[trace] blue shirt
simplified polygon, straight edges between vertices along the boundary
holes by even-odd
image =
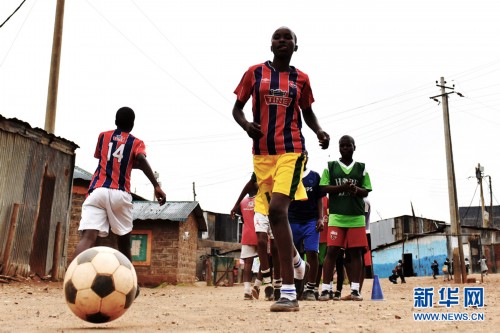
[[[305,223],[311,220],[319,218],[318,209],[318,201],[325,195],[322,195],[319,186],[321,177],[317,172],[310,170],[305,170],[303,174],[302,182],[307,192],[308,200],[296,201],[291,201],[289,208],[288,215],[290,223]]]

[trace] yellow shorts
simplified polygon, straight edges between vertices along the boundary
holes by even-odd
[[[259,189],[255,199],[254,211],[265,215],[269,215],[269,203],[273,192],[284,194],[288,196],[293,200],[307,200],[307,194],[302,182],[302,178],[305,156],[300,153],[287,153],[279,155],[254,155],[253,159],[255,172]]]

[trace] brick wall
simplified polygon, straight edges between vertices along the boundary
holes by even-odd
[[[78,231],[79,224],[81,217],[81,209],[83,202],[85,199],[85,194],[80,192],[77,186],[74,186],[73,189],[72,198],[71,211],[70,224],[68,234],[68,240],[66,250],[66,268],[70,264],[74,257],[75,248],[79,241],[80,237]]]
[[[135,225],[134,230],[152,230],[152,241],[151,262],[151,266],[135,266],[138,275],[138,279],[141,285],[150,286],[155,286],[165,283],[171,284],[188,283],[194,283],[196,275],[196,260],[197,240],[198,226],[192,213],[186,222],[160,221],[138,221]],[[184,239],[184,232],[189,232],[189,237]]]
[[[196,279],[197,250],[198,226],[193,214],[190,214],[186,222],[180,223],[179,230],[179,234],[178,269],[178,283],[194,283]],[[185,232],[189,232],[189,236],[185,239]]]

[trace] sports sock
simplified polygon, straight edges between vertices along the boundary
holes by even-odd
[[[305,288],[305,290],[314,291],[315,287],[315,283],[313,283],[307,282]]]
[[[282,298],[286,298],[290,300],[294,300],[297,298],[295,286],[294,284],[283,284],[281,290],[281,296]]]
[[[331,291],[332,291],[332,284],[327,284],[323,283],[322,286],[322,291],[326,290]]]
[[[261,272],[263,277],[262,281],[264,286],[265,285],[271,283],[271,275],[270,268],[266,269],[268,270],[261,270]]]
[[[281,279],[276,279],[273,281],[273,285],[274,289],[281,289],[282,287],[282,279],[280,278]]]
[[[247,294],[251,294],[251,282],[244,282],[244,293]]]
[[[352,282],[351,285],[351,290],[353,291],[357,291],[355,292],[359,293],[359,283],[356,283]]]
[[[254,287],[257,287],[255,288],[260,289],[261,284],[262,286],[262,281],[258,279],[255,279],[254,283]]]
[[[299,254],[297,253],[293,260],[294,270],[294,278],[300,280],[304,278],[305,272],[305,263],[301,258]]]

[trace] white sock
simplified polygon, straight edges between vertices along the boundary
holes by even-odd
[[[280,297],[286,298],[290,300],[294,300],[297,298],[295,286],[294,284],[283,284],[281,289],[281,293]]]
[[[321,290],[323,291],[325,290],[332,291],[332,286],[333,285],[329,284],[322,283],[322,287]]]
[[[351,290],[359,292],[359,285],[361,284],[352,282],[351,285]]]
[[[262,284],[262,281],[258,279],[255,279],[254,286],[255,288],[256,286],[258,290]]]
[[[301,258],[299,254],[297,253],[293,260],[294,270],[294,278],[297,279],[301,280],[304,278],[305,272],[305,263]]]
[[[246,294],[250,294],[251,292],[251,282],[244,282],[244,293]]]

